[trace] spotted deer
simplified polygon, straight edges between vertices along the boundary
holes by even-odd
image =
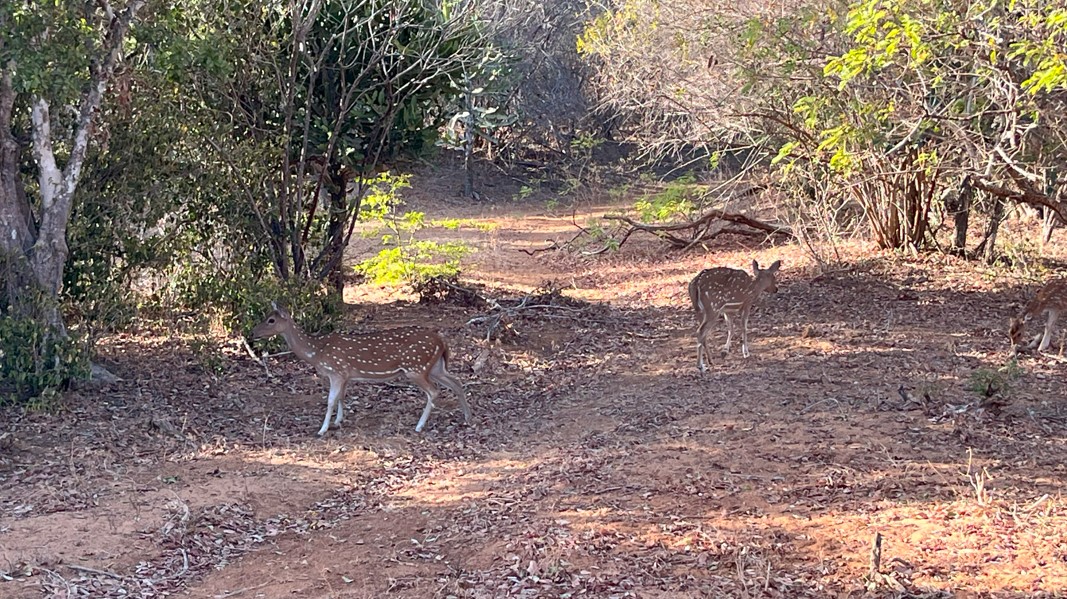
[[[296,356],[314,368],[320,376],[328,380],[330,386],[325,417],[318,435],[323,436],[329,428],[331,416],[336,405],[335,427],[341,425],[344,413],[343,402],[347,385],[350,381],[369,382],[385,382],[405,378],[423,390],[427,396],[427,402],[415,430],[421,432],[427,421],[441,384],[451,390],[458,396],[465,423],[470,421],[470,409],[463,386],[447,369],[448,350],[444,341],[438,333],[427,328],[412,326],[359,334],[330,334],[318,337],[308,336],[296,325],[287,311],[272,302],[272,312],[251,332],[254,339],[281,335]]]
[[[766,269],[761,269],[755,259],[752,264],[753,276],[739,269],[720,267],[703,270],[691,280],[688,289],[691,301],[700,323],[697,333],[698,367],[702,372],[706,371],[711,358],[706,346],[706,338],[715,320],[721,314],[726,322],[727,338],[723,351],[723,355],[729,352],[732,338],[733,318],[739,319],[742,333],[742,355],[748,358],[747,329],[751,309],[762,292],[777,293],[776,277],[782,262],[776,261]]]
[[[1049,346],[1059,315],[1067,310],[1067,279],[1053,279],[1045,284],[1028,304],[1020,315],[1010,320],[1009,336],[1011,341],[1013,354],[1017,352],[1022,343],[1026,326],[1034,318],[1046,313],[1048,314],[1043,333],[1039,332],[1035,335],[1027,346],[1028,350],[1037,346],[1039,352],[1045,351]]]

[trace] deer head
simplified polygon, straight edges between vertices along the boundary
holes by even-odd
[[[251,334],[253,339],[259,339],[281,334],[292,327],[293,323],[291,316],[285,309],[280,307],[276,302],[271,301],[272,311],[264,320],[253,329]]]

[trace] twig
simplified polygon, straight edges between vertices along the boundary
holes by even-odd
[[[119,580],[126,580],[128,577],[119,574],[90,567],[71,564],[68,564],[67,567],[73,570],[86,573],[110,577]]]
[[[62,582],[65,587],[67,597],[71,597],[74,596],[74,589],[73,585],[62,576],[56,572],[46,568],[38,567],[36,568],[46,573],[51,577],[55,578]]]
[[[805,414],[816,407],[824,403],[831,402],[836,405],[840,403],[834,398],[826,398],[821,400],[820,400],[813,403],[804,408],[800,412],[800,414]]]
[[[243,346],[248,354],[252,359],[263,367],[268,377],[271,376],[268,366],[263,358],[257,355],[248,342],[247,338],[241,337]]]
[[[732,213],[717,208],[706,212],[694,221],[661,225],[641,223],[623,215],[607,215],[603,219],[621,222],[629,227],[626,237],[634,231],[642,231],[667,240],[674,246],[682,248],[691,247],[696,242],[704,240],[701,235],[694,235],[689,239],[683,239],[671,234],[680,231],[696,231],[703,228],[702,234],[706,234],[710,229],[710,224],[716,220],[722,220],[741,225],[756,230],[751,232],[746,232],[742,229],[730,228],[724,228],[716,233],[729,232],[751,234],[783,235],[789,237],[794,237],[793,230],[786,226],[767,223],[740,213]]]
[[[497,301],[490,298],[484,298],[490,307],[489,314],[473,317],[466,322],[467,326],[485,323],[489,323],[486,333],[486,341],[491,340],[494,334],[500,326],[505,317],[513,317],[525,310],[537,309],[542,310],[554,310],[573,313],[581,313],[584,309],[567,306],[562,306],[551,304],[532,304],[528,303],[536,296],[526,295],[516,304],[512,306],[506,306]]]
[[[876,532],[872,542],[869,561],[869,571],[868,576],[871,581],[876,580],[879,574],[880,570],[881,554],[882,536],[880,532]]]
[[[257,585],[234,590],[219,594],[214,595],[214,599],[224,599],[241,594],[245,592],[262,588],[270,584],[273,581],[268,581]]]

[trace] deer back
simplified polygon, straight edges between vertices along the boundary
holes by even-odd
[[[1048,310],[1064,311],[1067,310],[1067,279],[1053,279],[1045,284],[1028,304],[1022,316],[1026,319],[1039,315]]]
[[[690,294],[696,310],[721,310],[724,305],[743,303],[748,299],[754,278],[742,270],[724,267],[717,267],[704,270],[695,277],[690,285]]]
[[[780,266],[779,260],[766,269],[760,269],[757,262],[753,261],[753,276],[744,271],[726,267],[718,267],[704,270],[691,281],[689,289],[691,299],[697,312],[708,309],[719,310],[730,307],[745,309],[753,304],[760,292],[777,292],[776,274]]]
[[[426,374],[439,359],[447,358],[447,348],[442,338],[433,330],[413,326],[356,334],[331,334],[312,340],[316,353],[307,360],[323,374],[338,374],[347,378],[377,378],[398,376],[408,372]]]

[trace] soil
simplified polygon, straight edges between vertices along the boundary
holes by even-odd
[[[103,340],[100,354],[123,380],[105,388],[70,391],[56,411],[3,408],[0,423],[0,597],[569,597],[1063,597],[1067,584],[1067,396],[1062,335],[1045,354],[1026,353],[1010,366],[1006,324],[1062,259],[1063,231],[1037,260],[1029,220],[1015,220],[1004,236],[1025,268],[990,267],[940,254],[907,255],[878,251],[860,242],[841,243],[838,263],[821,269],[801,246],[724,236],[700,251],[670,252],[656,239],[633,237],[620,250],[589,258],[576,251],[532,251],[573,237],[574,223],[621,206],[596,197],[571,210],[547,207],[544,196],[515,200],[519,186],[506,178],[484,184],[491,202],[455,199],[461,180],[454,171],[423,169],[408,196],[430,218],[461,218],[459,229],[429,228],[430,238],[463,240],[477,249],[464,263],[463,281],[490,298],[517,300],[540,289],[559,291],[540,307],[510,313],[502,341],[486,341],[488,306],[418,303],[405,291],[355,283],[346,290],[349,331],[416,323],[438,328],[451,345],[452,371],[465,381],[475,415],[465,426],[454,397],[443,392],[423,434],[413,432],[424,401],[415,387],[350,385],[345,423],[320,439],[315,436],[325,408],[325,388],[310,368],[285,355],[257,364],[236,338],[174,334],[150,325]],[[750,327],[751,358],[742,358],[737,344],[700,374],[685,284],[703,267],[746,267],[782,259],[778,293],[762,297]],[[350,249],[354,259],[373,249],[374,239],[362,239]],[[871,560],[877,535],[881,556]]]

